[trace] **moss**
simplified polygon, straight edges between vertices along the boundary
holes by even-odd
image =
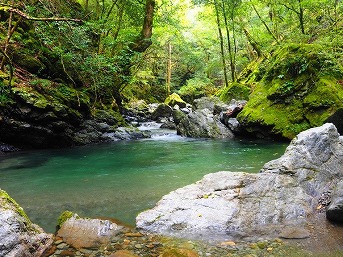
[[[26,69],[30,72],[34,73],[38,73],[44,69],[45,69],[45,65],[39,60],[32,56],[24,53],[18,53],[14,55],[13,59],[14,59],[13,61],[22,67]]]
[[[219,94],[220,99],[225,102],[229,102],[233,99],[240,100],[248,100],[250,92],[251,91],[249,87],[243,84],[235,82],[233,82],[227,87],[222,90]]]
[[[166,99],[164,103],[172,107],[175,107],[173,106],[177,105],[182,108],[186,107],[186,102],[183,100],[181,98],[178,94],[174,93],[170,95],[166,98]]]
[[[60,215],[58,219],[58,223],[57,226],[60,227],[64,224],[63,223],[74,216],[74,213],[70,211],[67,210],[65,211]],[[75,213],[76,217],[78,217],[77,214],[76,215]]]
[[[300,132],[311,127],[322,125],[335,111],[343,106],[343,89],[338,80],[335,76],[339,65],[332,65],[333,59],[329,56],[321,54],[323,47],[315,45],[298,45],[292,44],[280,49],[270,59],[266,59],[260,65],[266,68],[265,74],[260,81],[255,81],[247,80],[254,84],[254,89],[247,104],[243,110],[238,116],[239,121],[245,126],[247,131],[254,132],[264,130],[269,133],[291,139]],[[325,63],[329,58],[331,67],[335,67],[332,73]]]
[[[25,212],[22,207],[20,207],[18,203],[12,198],[8,195],[8,193],[3,190],[0,189],[0,201],[2,208],[5,208],[6,210],[7,206],[12,209],[10,206],[14,206],[15,210],[19,215],[25,219],[25,223],[32,229],[33,229],[31,226],[32,223],[29,218]]]

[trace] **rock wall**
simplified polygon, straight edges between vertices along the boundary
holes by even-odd
[[[227,238],[240,239],[254,239],[262,237],[309,237],[308,225],[314,217],[325,218],[324,213],[332,197],[325,204],[322,200],[323,195],[329,195],[343,176],[343,137],[340,137],[333,123],[325,125],[302,132],[294,139],[286,150],[284,155],[279,159],[266,163],[259,174],[251,174],[240,172],[230,172],[224,171],[207,175],[201,180],[196,183],[174,191],[162,198],[153,209],[140,213],[136,218],[137,227],[143,230],[156,233],[194,238],[219,239]]]

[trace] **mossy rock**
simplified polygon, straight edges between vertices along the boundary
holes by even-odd
[[[166,98],[166,99],[164,103],[172,107],[175,107],[173,106],[177,105],[181,108],[187,107],[186,106],[186,102],[183,100],[181,98],[178,94],[174,93],[170,95]]]
[[[238,116],[238,119],[244,127],[246,131],[263,137],[268,136],[274,136],[291,139],[302,131],[312,127],[319,126],[326,122],[337,110],[343,107],[343,89],[340,82],[343,76],[343,68],[340,66],[339,61],[329,55],[324,54],[323,46],[311,45],[298,45],[292,44],[279,49],[270,59],[266,59],[259,65],[264,67],[265,73],[260,81],[256,81],[246,78],[246,80],[254,84],[254,89],[247,104],[243,110]],[[253,71],[249,74],[256,74]]]
[[[24,53],[18,53],[13,55],[13,61],[19,65],[20,66],[24,68],[28,71],[32,73],[38,73],[46,68],[44,64],[41,61],[34,57],[28,54]]]
[[[4,209],[8,208],[13,210],[14,209],[21,217],[25,219],[26,224],[30,227],[32,223],[27,215],[23,209],[23,208],[19,206],[19,205],[14,199],[10,197],[6,191],[0,189],[0,203],[3,209],[4,207]]]
[[[219,94],[220,100],[222,100],[224,102],[229,102],[233,99],[240,100],[247,100],[249,99],[249,95],[251,91],[249,87],[247,85],[235,82],[234,82],[229,85],[229,86],[224,88]]]
[[[94,109],[92,112],[93,117],[98,121],[101,122],[105,122],[110,125],[118,127],[121,126],[125,126],[127,125],[124,118],[123,117],[120,113],[111,109],[104,110]]]
[[[75,214],[75,217],[79,218],[79,216],[78,215],[73,213],[73,212],[67,210],[65,211],[60,215],[58,219],[58,224],[56,225],[60,228],[63,224],[65,222],[69,219],[73,217]]]

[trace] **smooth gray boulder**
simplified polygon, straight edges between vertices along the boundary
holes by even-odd
[[[53,242],[53,235],[45,233],[39,226],[31,222],[23,210],[6,192],[0,189],[0,256],[13,257],[23,256],[28,257],[37,257],[42,256],[43,253],[50,248]]]
[[[206,175],[202,180],[188,186],[176,190],[163,197],[153,209],[140,213],[136,220],[137,227],[143,230],[155,233],[193,238],[209,238],[221,240],[229,238],[236,239],[248,239],[282,237],[293,238],[304,238],[309,236],[308,225],[314,217],[319,215],[318,203],[322,194],[331,190],[343,178],[343,141],[333,124],[325,124],[325,125],[302,132],[288,146],[283,156],[264,165],[260,174],[251,174],[240,172],[220,172]]]

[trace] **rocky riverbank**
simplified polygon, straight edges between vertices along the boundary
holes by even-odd
[[[264,165],[260,174],[251,174],[239,172],[221,172],[207,175],[197,183],[178,189],[162,198],[153,209],[141,213],[137,218],[137,228],[130,228],[110,219],[94,219],[82,218],[75,214],[68,212],[63,213],[58,222],[58,229],[55,235],[44,233],[41,228],[31,222],[22,209],[6,192],[1,191],[0,218],[3,224],[0,228],[0,256],[43,256],[66,256],[109,256],[113,257],[124,256],[155,256],[164,257],[183,256],[187,257],[208,256],[314,256],[318,255],[341,256],[343,249],[343,227],[331,222],[341,222],[342,212],[342,194],[343,137],[339,135],[333,124],[326,124],[320,127],[311,129],[301,133],[290,143],[283,156]],[[289,246],[289,242],[296,243],[295,247]]]
[[[291,142],[283,156],[278,159],[265,164],[260,174],[251,174],[240,172],[221,172],[207,175],[201,180],[196,183],[174,191],[162,198],[153,209],[143,212],[137,216],[137,228],[148,232],[197,239],[210,239],[220,241],[227,238],[231,240],[253,240],[277,238],[307,238],[314,236],[312,232],[318,222],[326,222],[325,213],[331,221],[340,222],[343,212],[341,182],[343,175],[341,168],[343,164],[343,139],[333,124],[325,124],[325,125],[302,132]]]

